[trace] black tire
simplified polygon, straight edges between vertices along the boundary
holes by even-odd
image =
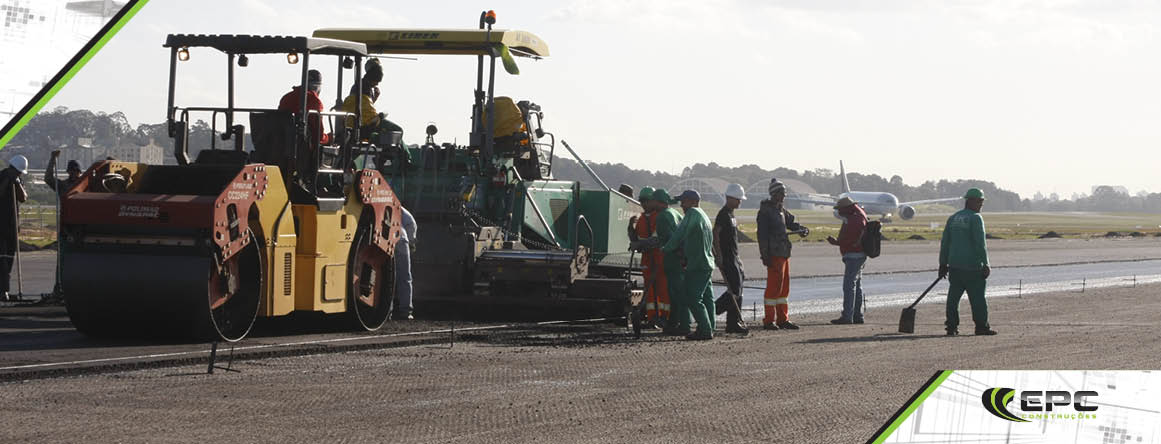
[[[205,313],[207,322],[200,337],[211,339],[215,338],[228,342],[235,342],[241,340],[248,334],[256,319],[265,282],[265,271],[259,246],[253,233],[247,231],[248,243],[244,249],[230,259],[238,261],[238,291],[223,304],[215,308],[211,307],[211,295],[201,301],[196,309]]]
[[[347,263],[347,310],[354,319],[356,325],[367,331],[377,331],[391,317],[395,300],[395,279],[394,258],[378,252],[377,247],[369,243],[373,216],[367,210],[360,219],[360,224],[353,239]],[[360,256],[361,252],[371,257],[373,261]],[[368,297],[374,301],[373,306],[366,303]],[[371,297],[371,292],[377,292],[375,296]],[[364,249],[375,249],[368,251],[360,251]]]

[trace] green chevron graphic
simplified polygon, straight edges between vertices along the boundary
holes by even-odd
[[[981,399],[985,409],[990,413],[1002,419],[1015,422],[1031,422],[1027,420],[1020,418],[1006,409],[1007,404],[1011,401],[1015,394],[1015,390],[1010,388],[990,388],[983,392]]]
[[[145,5],[149,0],[130,0],[53,78],[0,130],[0,150],[53,98],[53,96]]]

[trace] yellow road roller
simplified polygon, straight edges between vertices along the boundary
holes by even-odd
[[[69,315],[77,330],[89,335],[236,341],[246,336],[257,317],[276,317],[298,311],[349,315],[354,327],[375,331],[390,317],[394,295],[394,247],[401,234],[399,201],[384,177],[376,170],[356,168],[357,158],[377,155],[380,149],[343,124],[346,118],[361,119],[360,113],[326,112],[307,106],[318,101],[308,84],[312,64],[333,59],[337,97],[345,97],[343,78],[350,76],[356,90],[362,90],[361,71],[367,52],[363,43],[306,37],[229,35],[169,35],[163,46],[170,51],[167,120],[169,136],[173,138],[175,165],[151,165],[110,159],[94,163],[62,200],[61,279]],[[256,64],[301,70],[298,95],[276,108],[235,106],[235,75]],[[179,66],[200,59],[226,62],[226,107],[177,106],[175,102]],[[206,118],[211,122],[210,145],[190,158],[191,125]],[[281,106],[295,101],[294,110]]]

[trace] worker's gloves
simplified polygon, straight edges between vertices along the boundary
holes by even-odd
[[[637,222],[638,216],[631,216],[627,228],[628,238],[632,241],[638,240],[638,236],[636,232],[635,227]]]
[[[798,232],[798,233],[800,237],[804,237],[808,236],[810,232],[809,228],[805,227],[802,227]]]
[[[988,279],[990,275],[990,267],[986,265],[985,265],[982,270],[982,276],[984,279]]]
[[[763,256],[761,259],[764,266],[769,267],[771,263],[771,261],[769,257],[767,257]]]
[[[939,267],[938,275],[939,279],[943,279],[943,278],[947,277],[949,270],[949,266],[946,264],[941,264]]]
[[[409,253],[414,254],[417,250],[417,244],[413,241],[412,241],[408,243]]]

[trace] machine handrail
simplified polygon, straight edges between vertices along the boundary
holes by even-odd
[[[562,139],[561,142],[563,146],[567,149],[589,175],[600,185],[607,191],[615,191],[608,187],[604,182],[572,148],[568,145],[566,141]]]
[[[573,255],[574,261],[577,256],[580,247],[579,230],[581,222],[584,223],[588,231],[590,238],[590,242],[594,242],[595,236],[594,231],[584,215],[578,215],[573,232]]]

